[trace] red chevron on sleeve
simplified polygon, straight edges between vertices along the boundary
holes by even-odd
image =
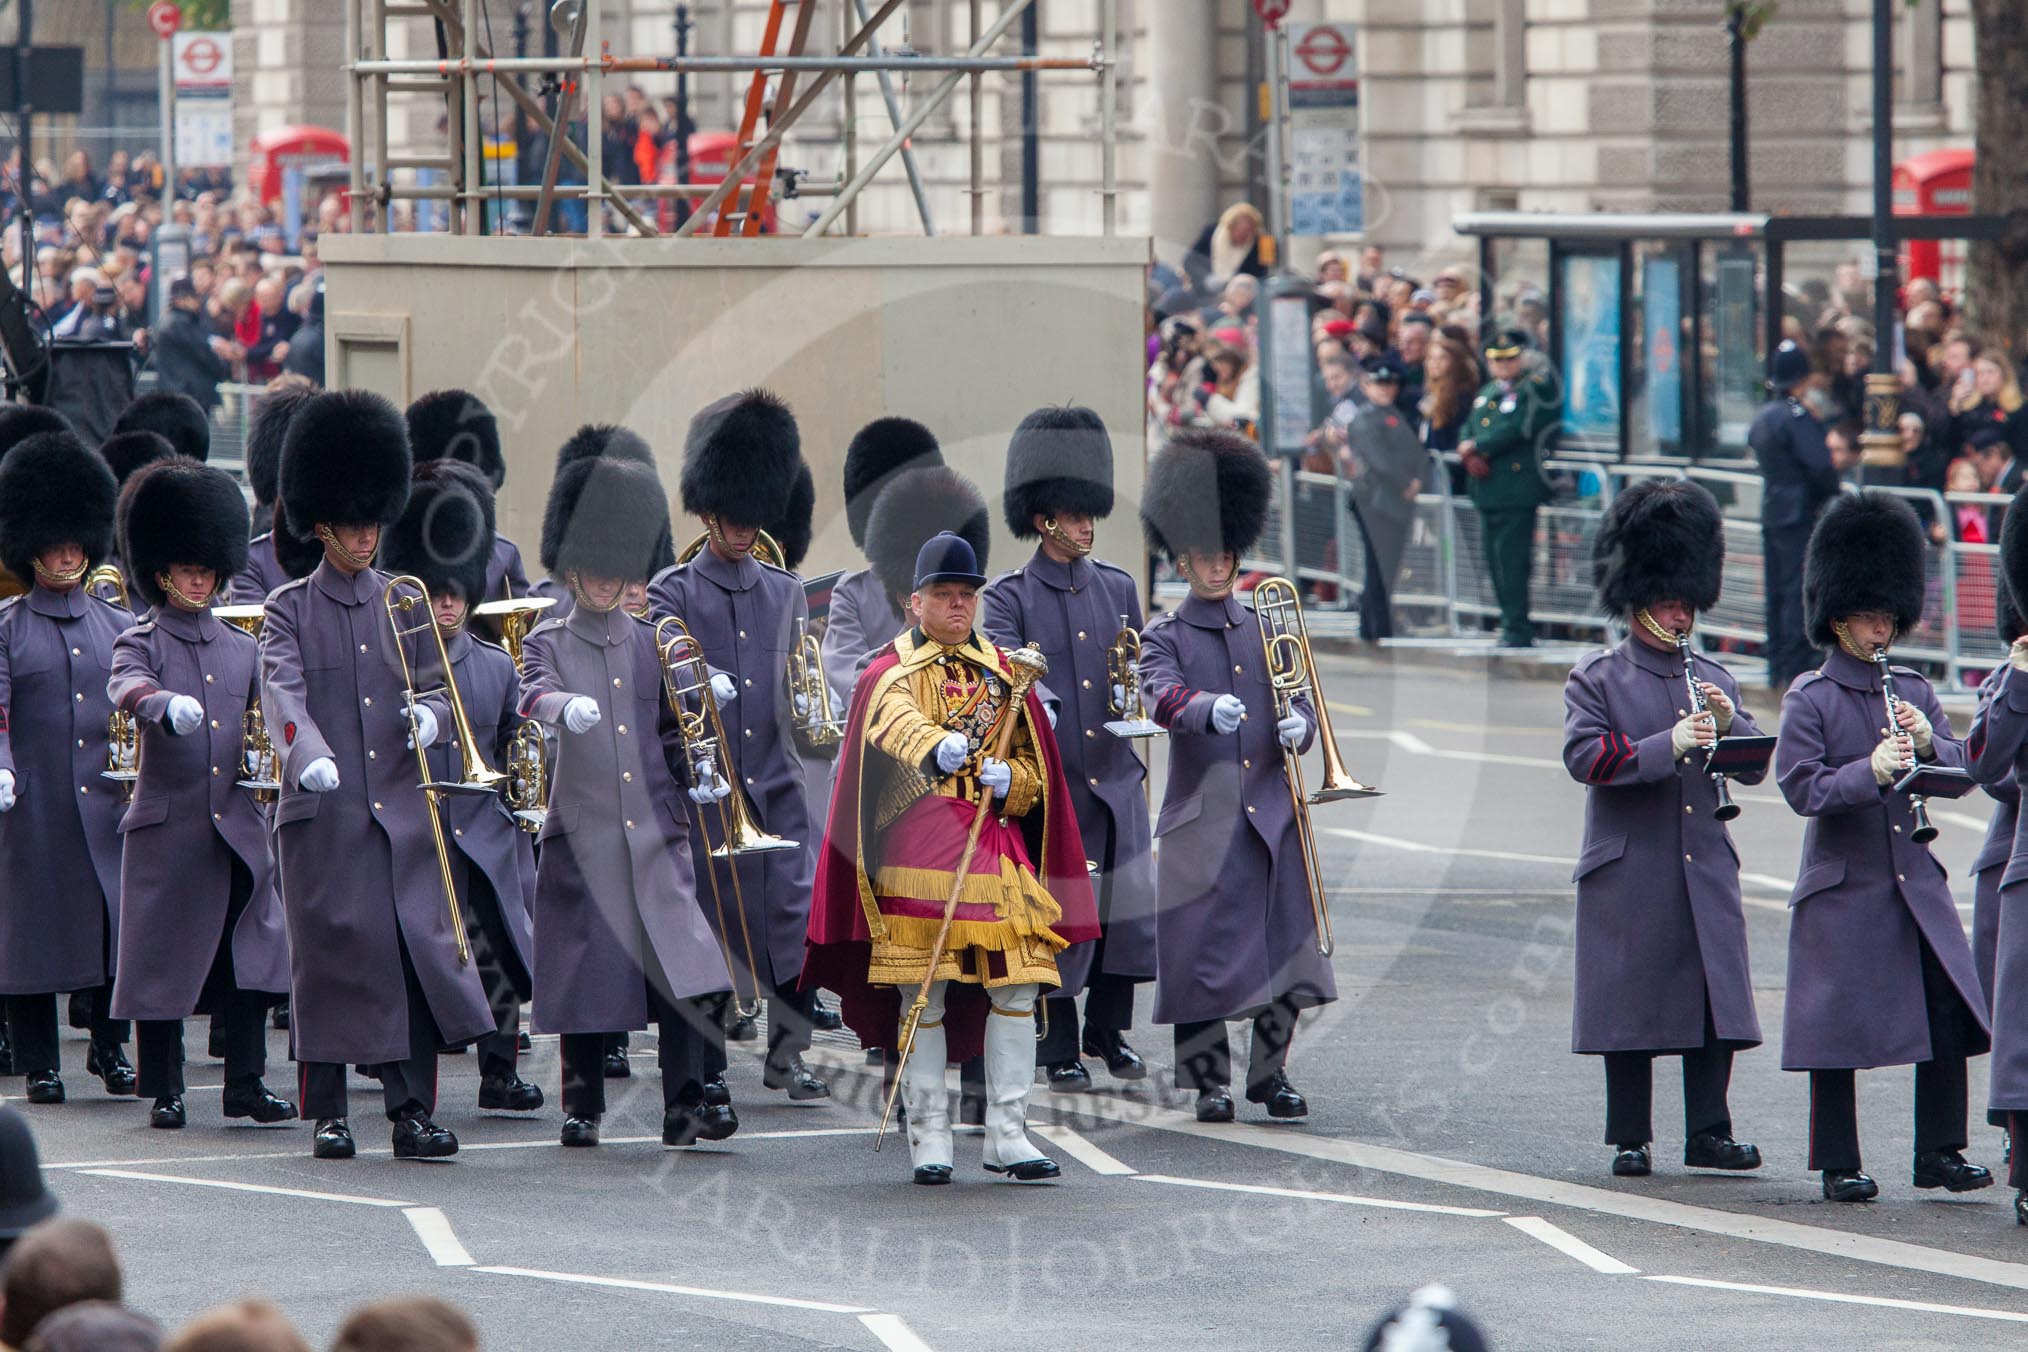
[[[1600,734],[1600,749],[1586,776],[1588,784],[1609,784],[1616,774],[1634,755],[1633,743],[1625,735],[1616,733]]]
[[[1170,687],[1157,702],[1153,712],[1154,719],[1164,727],[1172,727],[1181,716],[1184,708],[1197,692],[1180,686]]]

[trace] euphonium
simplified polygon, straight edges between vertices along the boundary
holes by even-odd
[[[1887,722],[1887,736],[1903,736],[1895,715],[1900,704],[1885,646],[1874,646],[1873,660],[1880,674]],[[1914,823],[1910,838],[1916,843],[1926,844],[1934,840],[1940,832],[1929,817],[1926,797],[1910,792],[1908,799]],[[1903,769],[1914,768],[1905,764]]]
[[[251,791],[256,802],[271,803],[277,799],[281,788],[278,758],[266,729],[261,705],[257,696],[250,703],[243,717],[242,775],[235,786]],[[218,605],[211,611],[216,618],[258,639],[264,619],[264,607],[260,605]]]
[[[1302,851],[1320,955],[1329,956],[1335,948],[1328,908],[1322,888],[1322,872],[1309,811],[1312,805],[1345,799],[1378,796],[1382,791],[1353,779],[1340,758],[1322,691],[1317,681],[1299,595],[1294,583],[1284,577],[1272,577],[1257,584],[1253,599],[1264,646],[1269,682],[1274,694],[1276,721],[1292,714],[1299,696],[1308,695],[1316,722],[1325,771],[1324,781],[1316,792],[1306,796],[1300,754],[1284,746],[1284,768]]]
[[[550,775],[548,739],[540,722],[525,719],[510,737],[505,772],[507,781],[503,797],[518,827],[531,834],[539,833],[546,820]],[[524,641],[541,613],[555,604],[554,598],[525,597],[484,603],[472,609],[474,615],[498,620],[502,643],[518,671],[522,670]]]
[[[92,569],[85,577],[82,586],[87,593],[97,595],[104,591],[112,592],[112,596],[107,598],[123,609],[131,609],[130,599],[123,575],[118,567],[110,563],[103,563]]]
[[[779,567],[785,567],[785,557],[779,544],[766,530],[758,530],[749,554],[757,561]],[[709,541],[710,536],[708,531],[692,539],[676,557],[676,563],[680,565],[689,562],[699,554]]]
[[[1120,629],[1107,653],[1108,707],[1115,717],[1104,724],[1105,730],[1117,737],[1133,739],[1165,736],[1165,729],[1148,717],[1143,701],[1140,671],[1142,648],[1140,634],[1129,624],[1129,616],[1122,614]]]
[[[1708,713],[1708,702],[1694,674],[1692,641],[1688,632],[1673,635],[1684,665],[1685,679],[1693,711],[1699,714]],[[1739,816],[1741,808],[1731,798],[1727,776],[1719,772],[1708,770],[1712,752],[1706,751],[1706,766],[1716,790],[1716,806],[1712,815],[1718,821],[1730,821]]]
[[[527,635],[543,612],[556,604],[554,598],[530,596],[482,603],[472,608],[472,614],[479,618],[496,620],[499,624],[502,643],[519,670],[522,663],[522,647]]]
[[[792,698],[800,696],[804,702],[803,712],[796,715],[799,734],[812,747],[832,747],[843,739],[843,723],[836,719],[829,686],[823,671],[819,640],[809,630],[807,622],[799,618],[787,662],[788,685]]]

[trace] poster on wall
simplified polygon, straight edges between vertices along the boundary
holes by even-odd
[[[1642,281],[1647,436],[1652,449],[1671,454],[1679,452],[1683,435],[1683,383],[1681,266],[1674,258],[1651,258],[1644,262]]]
[[[1716,440],[1721,448],[1744,448],[1748,429],[1764,397],[1764,366],[1760,352],[1760,319],[1757,298],[1759,263],[1752,253],[1718,257],[1712,326],[1717,366]]]
[[[1620,431],[1621,281],[1618,255],[1571,254],[1563,256],[1559,285],[1561,352],[1565,394],[1563,428],[1567,439],[1617,446]]]

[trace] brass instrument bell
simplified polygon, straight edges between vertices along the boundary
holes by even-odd
[[[1115,717],[1103,725],[1106,731],[1117,737],[1135,739],[1166,735],[1166,729],[1148,717],[1143,700],[1140,670],[1142,647],[1140,635],[1129,623],[1129,617],[1122,614],[1120,629],[1107,653],[1108,707]]]

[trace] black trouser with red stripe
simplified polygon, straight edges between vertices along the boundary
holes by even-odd
[[[437,1065],[441,1035],[404,943],[397,933],[407,1004],[409,1054],[403,1059],[380,1064],[379,1071],[386,1115],[390,1121],[398,1120],[405,1110],[416,1107],[433,1114],[437,1095]],[[299,1068],[300,1115],[313,1121],[348,1116],[347,1066],[343,1063],[301,1062]]]

